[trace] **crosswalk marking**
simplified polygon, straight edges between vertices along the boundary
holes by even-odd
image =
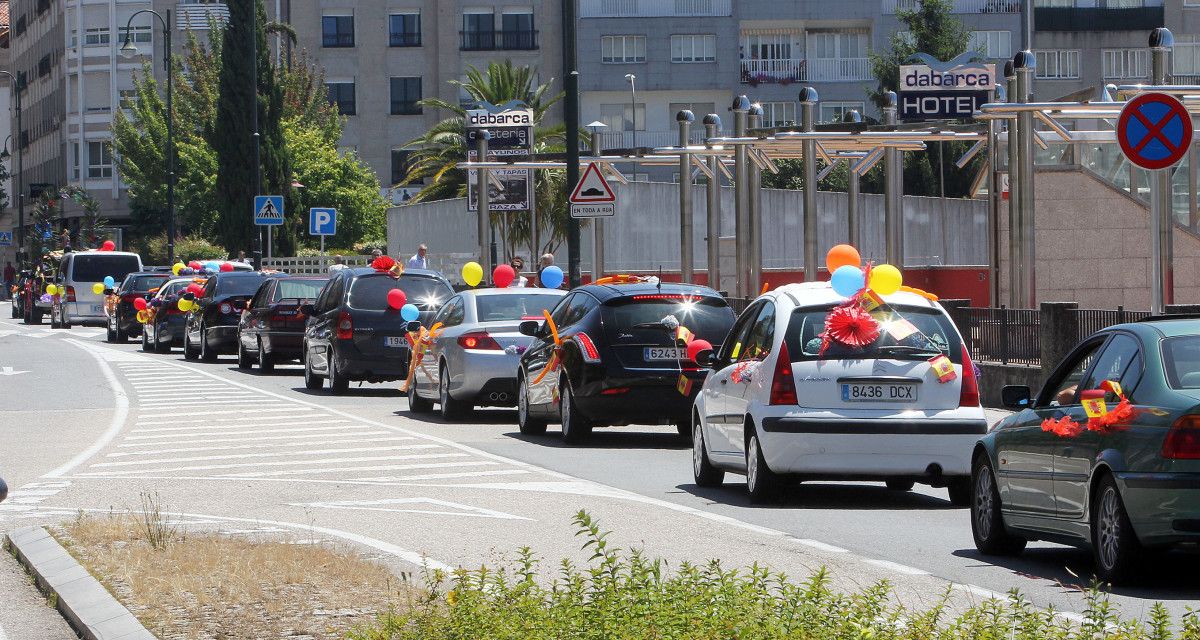
[[[255,414],[267,412],[291,412],[295,413],[310,412],[315,410],[305,407],[259,407],[249,412],[245,409],[227,410],[212,410],[203,412],[205,417],[193,417],[183,418],[167,417],[163,418],[155,417],[151,419],[139,419],[137,426],[151,424],[173,424],[183,422],[202,422],[210,419],[206,416],[223,415],[244,415],[251,416]]]
[[[383,447],[360,447],[308,450],[297,452],[267,452],[181,457],[166,459],[138,460],[115,462],[94,463],[93,468],[105,468],[128,467],[140,465],[171,464],[225,460],[268,458],[293,455],[327,455],[343,453],[357,453],[418,450],[423,449],[440,448],[440,445],[402,445]]]
[[[390,471],[435,468],[449,468],[490,466],[499,464],[495,462],[477,461],[466,461],[465,462],[431,463],[396,465],[386,465],[359,467],[350,467],[302,470],[289,470],[269,472],[252,472],[231,474],[231,477],[240,478],[262,478],[313,473],[357,472],[364,471]],[[438,454],[429,457],[443,456],[448,457],[466,457],[468,454]]]
[[[107,473],[121,474],[128,473],[160,473],[186,471],[202,471],[235,469],[249,467],[257,467],[312,465],[365,462],[376,462],[412,459],[414,455],[404,455],[380,456],[369,456],[344,458],[340,457],[308,460],[265,461],[242,463],[234,463],[214,465],[193,465],[178,467],[167,467],[154,469],[85,473],[79,475],[103,475]],[[464,456],[467,454],[431,454],[439,456]],[[432,448],[440,445],[423,445]],[[238,477],[246,477],[241,474],[233,474]],[[100,463],[95,466],[108,463]]]
[[[270,421],[264,424],[244,423],[216,423],[205,425],[200,425],[173,427],[135,428],[130,433],[163,433],[193,431],[198,429],[205,430],[215,430],[242,429],[261,426],[268,427],[280,427],[328,424],[349,424],[350,421],[342,419],[329,419],[325,420],[295,421]]]
[[[260,449],[266,447],[309,447],[313,444],[309,442],[273,442],[267,443],[215,446],[189,447],[150,450],[146,451],[130,451],[109,453],[106,458],[150,455],[160,455],[170,453],[186,453],[206,451],[228,451]],[[361,438],[324,440],[323,444],[344,444],[392,442],[413,440],[415,438],[403,436],[385,438]],[[306,455],[312,451],[305,451]]]
[[[325,433],[305,434],[295,435],[293,430],[286,430],[290,435],[268,436],[260,436],[245,438],[204,438],[194,442],[217,443],[246,442],[253,442],[323,438],[329,439],[333,435]],[[387,431],[367,431],[345,434],[340,436],[388,436],[393,432]],[[158,446],[163,442],[130,442],[117,445],[120,447],[135,447]],[[281,446],[298,446],[303,443],[282,443]],[[405,435],[397,438],[412,439]]]

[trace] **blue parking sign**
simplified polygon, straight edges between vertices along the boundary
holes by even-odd
[[[256,225],[282,225],[284,218],[283,197],[275,195],[261,195],[255,196],[254,203],[254,221]]]
[[[336,221],[337,213],[335,208],[317,208],[315,207],[310,209],[309,234],[315,236],[331,236],[336,234]]]
[[[0,246],[12,246],[13,240],[13,235],[11,231],[0,231]]]

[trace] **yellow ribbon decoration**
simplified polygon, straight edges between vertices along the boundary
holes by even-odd
[[[551,370],[556,369],[560,362],[560,353],[562,342],[555,324],[548,310],[543,310],[543,315],[551,332],[555,344],[555,348],[553,353],[547,364],[540,374],[533,380],[532,384],[538,384]]]

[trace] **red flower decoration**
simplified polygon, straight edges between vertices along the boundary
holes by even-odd
[[[1067,438],[1073,438],[1078,436],[1083,430],[1083,426],[1068,416],[1064,416],[1056,420],[1049,418],[1045,419],[1042,423],[1042,430],[1046,432],[1052,432],[1060,437]]]
[[[389,256],[382,256],[375,258],[371,264],[372,268],[377,271],[384,272],[391,270],[396,264],[395,260]]]
[[[870,344],[878,338],[880,332],[878,323],[870,314],[857,305],[844,305],[833,309],[827,316],[825,323],[825,336],[844,345],[855,348],[860,348]]]

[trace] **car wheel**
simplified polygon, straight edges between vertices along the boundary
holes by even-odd
[[[15,319],[19,317],[19,313],[17,304],[15,299],[10,301],[11,307],[10,314],[11,312],[11,318]]]
[[[321,389],[323,385],[323,377],[314,373],[311,368],[311,363],[306,358],[304,368],[304,380],[306,389],[313,390]]]
[[[725,473],[722,469],[715,467],[709,459],[703,436],[703,429],[701,421],[696,417],[693,423],[692,442],[693,456],[693,471],[695,483],[702,487],[716,487],[722,485]]]
[[[948,480],[947,487],[948,496],[950,501],[954,506],[963,507],[969,506],[972,501],[972,478],[968,477],[953,477]]]
[[[759,438],[756,432],[752,430],[747,440],[746,451],[747,472],[746,476],[747,490],[752,503],[764,503],[774,498],[778,489],[779,479],[766,463]]]
[[[261,372],[268,373],[273,371],[275,362],[273,356],[266,351],[260,337],[258,341],[258,365]]]
[[[194,360],[197,358],[197,354],[191,342],[190,335],[190,331],[185,324],[184,331],[185,332],[184,339],[184,345],[183,349],[185,360]]]
[[[72,327],[72,325],[66,311],[65,306],[60,312],[60,328],[63,329],[70,330]]]
[[[129,338],[129,334],[122,329],[119,324],[116,324],[115,332],[116,334],[116,341],[119,343],[123,343],[128,342]]]
[[[547,422],[532,417],[530,409],[527,384],[523,375],[518,375],[517,388],[518,397],[517,401],[518,423],[520,433],[527,435],[541,435],[545,433],[547,428]]]
[[[906,492],[911,490],[915,486],[915,482],[911,480],[894,479],[890,479],[885,482],[887,489],[894,491]]]
[[[171,349],[170,341],[163,341],[161,338],[162,333],[161,328],[156,328],[153,344],[153,350],[157,353],[170,353]]]
[[[564,442],[575,444],[583,442],[591,433],[593,425],[585,420],[574,406],[573,397],[569,381],[563,379],[560,390],[560,412],[562,435]]]
[[[1002,520],[1000,497],[993,472],[989,462],[984,458],[974,465],[972,480],[971,521],[973,538],[977,549],[985,555],[994,555],[1009,556],[1018,554],[1026,547],[1027,540],[1008,533]]]
[[[237,353],[237,365],[239,369],[246,370],[250,369],[253,363],[249,355],[245,350],[244,346],[239,336],[238,340]]]
[[[41,325],[43,321],[44,314],[45,312],[41,309],[34,306],[30,313],[30,320],[27,324],[37,325]]]
[[[409,387],[407,392],[408,408],[411,413],[429,413],[433,408],[433,401],[420,397],[417,393],[415,380]]]
[[[1099,482],[1093,502],[1091,524],[1093,548],[1097,577],[1110,584],[1121,584],[1129,580],[1141,558],[1142,549],[1130,522],[1116,483],[1111,476],[1107,475]]]
[[[144,352],[151,352],[153,349],[149,341],[148,332],[143,328],[141,339],[141,347]]]
[[[473,406],[469,403],[454,399],[450,394],[450,376],[446,365],[443,363],[439,370],[439,407],[442,418],[448,420],[452,420],[460,418],[471,412]]]
[[[349,389],[349,380],[343,376],[341,376],[337,370],[332,350],[328,355],[327,365],[328,377],[331,392],[336,395],[344,394]]]
[[[693,431],[691,423],[687,421],[681,421],[676,423],[677,432],[682,440],[687,444],[690,445],[694,443],[693,435]]]
[[[106,336],[105,340],[109,343],[113,343],[117,342],[117,335],[116,331],[114,327],[115,323],[114,323],[111,318],[106,322]]]
[[[51,329],[57,329],[61,328],[61,324],[58,319],[58,315],[52,306],[50,313],[50,323]]]
[[[200,331],[200,345],[199,349],[200,353],[200,360],[207,362],[212,362],[217,360],[217,353],[209,347],[208,340],[206,334],[206,328],[201,324]]]

